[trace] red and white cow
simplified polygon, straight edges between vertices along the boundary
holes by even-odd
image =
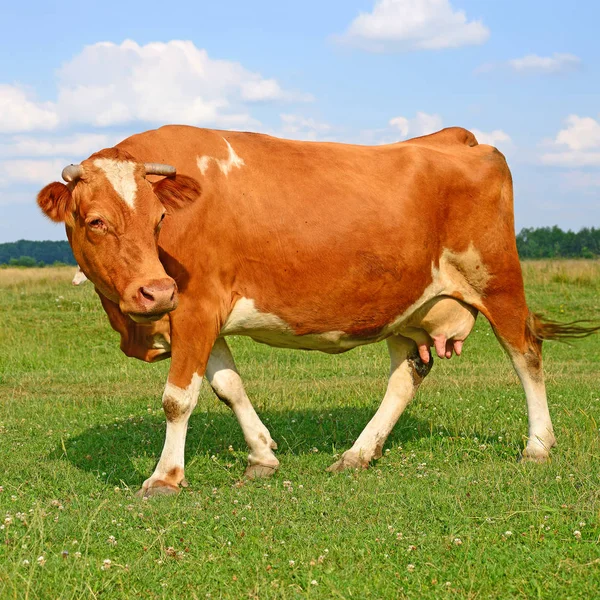
[[[330,469],[365,467],[380,455],[384,441],[432,365],[431,346],[441,358],[460,352],[479,311],[488,319],[523,384],[528,405],[529,435],[523,458],[544,461],[555,442],[542,373],[541,340],[590,333],[593,329],[547,322],[528,311],[514,235],[512,180],[504,158],[494,147],[478,144],[474,136],[464,129],[450,128],[431,135],[379,147],[292,141],[257,134],[168,126],[131,137],[62,172],[67,184],[51,183],[38,194],[38,204],[51,219],[64,222],[76,260],[97,289],[114,328],[121,332],[123,351],[146,361],[171,356],[170,370],[162,401],[168,424],[164,448],[153,475],[143,483],[142,494],[176,491],[184,479],[184,448],[188,419],[196,404],[203,375],[238,418],[250,450],[247,476],[268,476],[280,465],[272,450],[277,446],[249,401],[225,340],[228,335],[245,335],[269,345],[337,353],[365,344],[386,340],[392,361],[388,388],[380,408],[353,445]]]

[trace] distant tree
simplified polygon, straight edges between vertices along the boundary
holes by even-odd
[[[11,258],[9,261],[9,266],[29,267],[33,267],[40,266],[36,260],[32,257],[28,256],[22,256],[18,258]]]
[[[553,258],[557,257],[570,258],[593,258],[600,257],[600,228],[584,228],[576,233],[570,230],[565,232],[556,226],[551,227],[531,228],[523,228],[517,235],[517,247],[520,257],[525,259],[532,258]]]
[[[10,264],[11,259],[18,259],[21,257],[30,257],[35,259],[37,266],[41,261],[45,264],[51,264],[58,262],[71,265],[77,264],[67,241],[40,241],[20,240],[16,242],[6,243],[0,243],[0,264]]]

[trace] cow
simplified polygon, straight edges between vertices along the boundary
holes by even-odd
[[[381,455],[385,440],[432,366],[434,349],[440,359],[460,353],[479,313],[484,315],[515,368],[526,394],[529,424],[524,460],[545,461],[555,443],[544,383],[541,350],[543,340],[588,335],[598,327],[550,322],[528,310],[514,232],[512,177],[503,155],[490,145],[479,144],[471,132],[458,127],[393,144],[371,147],[333,143],[291,141],[254,133],[220,131],[172,125],[138,134],[63,170],[64,183],[51,183],[38,194],[38,205],[50,219],[64,224],[77,263],[94,285],[127,354],[148,361],[172,357],[162,402],[167,424],[165,443],[157,466],[140,491],[143,496],[177,492],[185,482],[184,451],[188,420],[197,402],[201,380],[205,376],[218,397],[234,411],[249,447],[247,478],[269,476],[279,468],[275,442],[250,403],[225,338],[230,335],[244,335],[272,346],[338,353],[366,344],[386,340],[391,366],[387,390],[378,410],[351,447],[329,469],[333,471],[364,468]]]
[[[78,266],[71,283],[75,286],[79,286],[85,283],[88,279],[79,266]]]

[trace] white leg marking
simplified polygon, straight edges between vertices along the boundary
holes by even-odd
[[[546,460],[549,456],[549,451],[556,443],[548,406],[544,380],[541,367],[538,372],[532,372],[523,355],[509,351],[509,355],[525,391],[527,402],[529,429],[529,434],[526,448],[523,454],[523,458],[538,461]]]
[[[226,342],[223,338],[219,338],[215,343],[208,362],[206,372],[206,377],[218,397],[226,403],[234,412],[242,429],[246,441],[250,450],[248,458],[249,468],[253,466],[263,466],[273,470],[277,469],[279,462],[271,450],[277,447],[268,430],[259,418],[245,392],[241,378],[237,372],[233,358]]]
[[[389,380],[385,396],[379,408],[350,450],[346,451],[338,462],[331,466],[329,470],[335,471],[350,467],[355,468],[365,468],[373,458],[380,458],[384,443],[404,410],[413,397],[420,382],[415,376],[412,365],[408,362],[408,356],[415,351],[415,343],[411,340],[397,336],[393,336],[387,339],[391,363]]]
[[[156,487],[162,489],[166,487],[176,488],[183,478],[185,459],[185,443],[189,418],[197,403],[202,378],[195,372],[188,387],[183,389],[167,382],[163,396],[163,406],[167,420],[166,437],[160,459],[151,477],[145,481],[142,487],[142,493],[146,493],[149,488]]]
[[[228,149],[228,157],[225,159],[220,159],[205,155],[197,158],[197,165],[203,176],[208,168],[211,160],[215,162],[221,171],[226,177],[233,168],[240,168],[245,165],[244,161],[234,150],[228,141],[223,137]]]
[[[112,159],[103,158],[95,159],[93,164],[103,171],[108,180],[121,198],[131,209],[135,209],[135,201],[137,190],[137,185],[135,181],[134,174],[136,163],[129,161],[120,161]]]

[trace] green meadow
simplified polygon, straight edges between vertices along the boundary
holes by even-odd
[[[383,457],[366,471],[331,474],[324,470],[355,440],[382,400],[389,366],[385,344],[366,346],[338,356],[273,349],[242,338],[231,338],[231,348],[254,405],[279,445],[280,471],[270,480],[242,481],[247,450],[237,421],[205,383],[188,434],[186,477],[191,485],[176,497],[136,498],[134,494],[153,469],[162,448],[165,426],[160,399],[168,370],[168,360],[151,366],[124,356],[90,283],[75,289],[70,283],[74,268],[0,269],[0,599],[184,598],[279,599],[598,598],[600,592],[600,336],[591,336],[573,344],[545,343],[544,352],[549,401],[558,443],[548,464],[518,463],[528,426],[523,390],[484,318],[479,318],[461,357],[436,363],[387,442]],[[583,318],[600,319],[600,261],[542,261],[523,264],[530,308],[563,322]]]

